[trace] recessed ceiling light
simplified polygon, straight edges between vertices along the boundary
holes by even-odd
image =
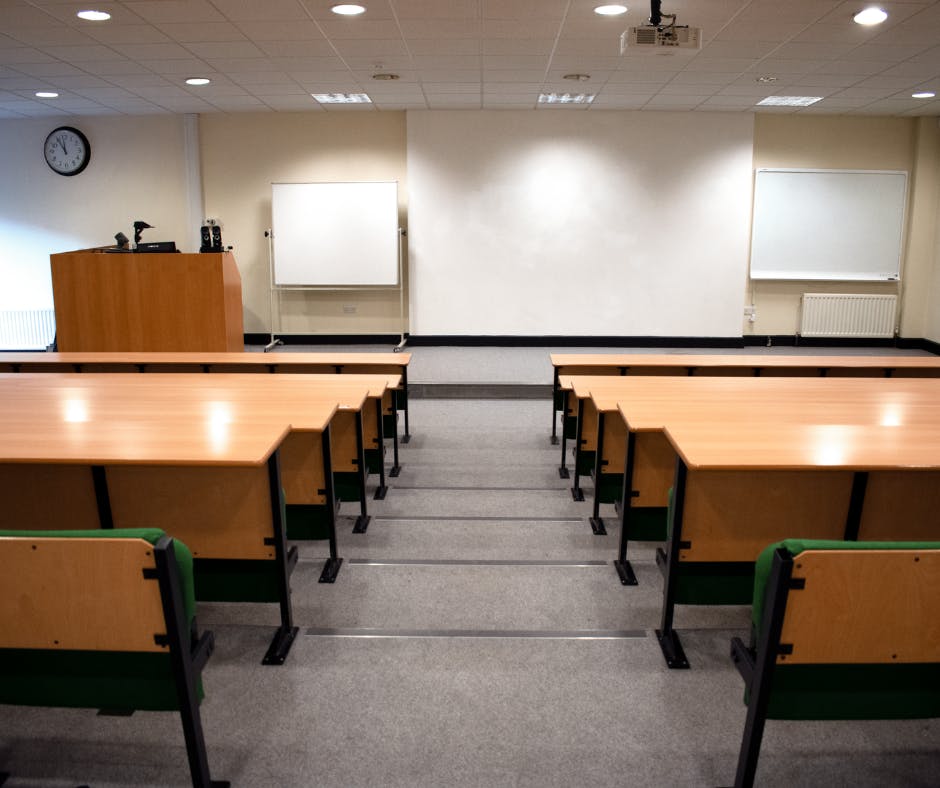
[[[310,94],[314,99],[320,103],[371,103],[371,99],[367,94],[361,93],[353,93],[349,94],[339,93],[326,93],[324,94]]]
[[[111,18],[111,15],[107,12],[95,10],[83,10],[76,13],[79,18],[89,21],[105,21]]]
[[[549,93],[547,94],[543,93],[539,95],[538,103],[543,104],[589,104],[593,102],[596,94],[571,94],[567,93],[561,94]]]
[[[590,79],[590,75],[581,73],[574,73],[570,74],[563,75],[563,79],[567,80],[576,81],[587,81]]]
[[[627,12],[627,6],[616,4],[610,4],[608,5],[602,5],[594,8],[594,12],[599,15],[608,16],[612,16],[621,15]]]
[[[356,4],[340,4],[334,6],[331,8],[332,12],[340,15],[353,16],[364,13],[366,9],[364,6]]]
[[[189,78],[185,80],[186,84],[194,86],[200,86],[210,84],[211,80],[207,78]]]
[[[371,76],[375,80],[386,81],[397,80],[401,78],[398,74],[390,73],[378,73]]]
[[[760,83],[771,83],[775,82],[779,79],[774,76],[761,76],[756,78],[756,81]]]
[[[808,106],[820,101],[824,97],[802,96],[770,96],[758,102],[758,105],[767,106]]]
[[[912,93],[912,98],[921,99],[934,98],[936,94],[932,91],[924,91],[920,92]]]
[[[55,92],[45,91],[35,92],[35,97],[46,99],[52,99],[56,98],[60,95]]]
[[[853,18],[856,23],[867,26],[876,25],[885,21],[888,15],[883,9],[876,7],[868,7],[857,13]]]

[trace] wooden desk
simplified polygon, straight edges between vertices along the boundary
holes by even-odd
[[[174,383],[223,403],[237,402],[256,418],[276,418],[290,421],[292,430],[282,447],[281,458],[288,512],[288,534],[290,538],[314,538],[297,523],[317,522],[330,541],[331,557],[336,559],[334,506],[327,504],[326,479],[335,493],[334,473],[345,486],[347,500],[359,500],[361,512],[357,519],[355,532],[365,532],[370,521],[366,501],[366,440],[371,445],[370,454],[378,454],[377,467],[380,477],[376,498],[384,497],[386,491],[382,453],[382,400],[389,384],[396,386],[400,378],[396,375],[250,375],[220,373],[211,375],[178,373],[173,375],[152,373],[145,376],[110,373],[50,373],[0,376],[14,379],[20,387],[70,387],[76,390],[104,387],[156,413],[163,408],[163,385]],[[322,458],[320,426],[316,409],[311,423],[311,405],[330,404],[339,406],[330,423],[330,440],[326,445],[331,457],[330,471],[325,470]],[[375,418],[362,419],[366,399],[374,403]]]
[[[678,594],[680,579],[706,570],[718,576],[746,579],[761,548],[785,538],[885,541],[931,541],[940,533],[937,512],[940,505],[940,419],[889,426],[838,423],[684,422],[666,424],[666,434],[679,455],[676,466],[667,550],[658,552],[658,561],[665,570],[664,601],[658,639],[669,668],[689,667],[673,625],[674,606],[685,601]]]
[[[559,375],[597,375],[727,376],[811,377],[816,376],[855,377],[940,377],[940,356],[822,356],[800,355],[714,354],[549,354],[554,370],[552,428],[552,444],[557,443],[557,411],[565,413],[576,406],[562,393],[559,383]]]
[[[400,468],[397,459],[397,411],[404,411],[405,431],[400,441],[407,443],[410,439],[407,372],[411,357],[410,353],[335,352],[331,353],[178,352],[154,352],[150,353],[128,352],[116,353],[104,352],[56,353],[34,352],[0,352],[0,372],[86,371],[103,372],[139,371],[144,372],[241,372],[312,374],[374,374],[401,375],[401,382],[386,394],[386,433],[395,439],[396,460],[389,475],[397,478]]]
[[[219,401],[177,383],[153,381],[163,394],[159,410],[143,405],[106,386],[39,386],[19,376],[6,376],[0,399],[0,482],[5,502],[0,519],[7,526],[20,529],[96,528],[158,526],[187,544],[203,570],[243,566],[247,562],[272,567],[281,620],[264,660],[266,664],[283,664],[297,630],[293,625],[288,579],[296,559],[296,549],[288,550],[281,510],[281,479],[278,449],[289,431],[289,423],[283,418],[255,418],[235,403]],[[335,405],[321,405],[322,430],[326,431]]]
[[[179,254],[145,253],[112,254],[93,249],[50,255],[51,275],[56,317],[57,346],[64,351],[234,351],[244,348],[241,281],[232,253]]]
[[[917,413],[929,410],[940,391],[937,380],[902,379],[800,378],[679,378],[595,376],[560,376],[561,389],[571,391],[578,401],[577,455],[572,493],[576,500],[583,500],[579,475],[593,470],[595,486],[592,526],[597,534],[607,533],[598,509],[600,502],[611,503],[620,499],[627,435],[623,419],[607,417],[617,411],[620,400],[630,403],[631,427],[636,455],[633,471],[643,476],[642,483],[633,485],[632,507],[661,507],[660,518],[664,523],[667,490],[672,478],[675,455],[662,433],[667,418],[721,418],[721,414],[708,414],[705,409],[717,407],[726,402],[735,402],[732,418],[764,418],[770,414],[777,419],[800,420],[804,413],[831,420],[849,419],[849,404],[864,409],[851,415],[852,421],[878,423],[887,419],[913,419]]]

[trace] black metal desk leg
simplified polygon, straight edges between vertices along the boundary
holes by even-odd
[[[858,537],[868,479],[868,472],[862,471],[856,471],[853,475],[853,479],[849,505],[844,533],[844,541],[857,541]]]
[[[406,444],[410,442],[411,438],[409,423],[410,399],[408,395],[408,386],[407,367],[402,367],[402,389],[404,393],[405,405],[403,409],[404,413],[404,418],[405,432],[401,439],[402,444]]]
[[[114,529],[112,509],[111,507],[105,466],[91,466],[94,489],[96,498],[99,521],[99,524],[102,529]]]
[[[684,498],[687,479],[687,468],[680,457],[676,465],[676,472],[673,493],[673,503],[671,511],[670,536],[667,543],[666,570],[661,626],[656,632],[667,666],[672,669],[689,669],[689,664],[686,658],[678,635],[673,628],[675,597],[679,571],[678,566],[680,548],[682,541],[682,520],[684,505]]]
[[[584,400],[578,398],[578,413],[575,443],[574,462],[574,481],[571,489],[571,493],[574,500],[579,502],[584,500],[583,492],[580,487],[579,459],[580,449],[582,442],[582,436],[584,405]]]
[[[396,393],[393,390],[392,394],[393,430],[393,465],[388,474],[390,478],[397,478],[401,471],[401,467],[399,463],[399,445],[397,429],[398,414]]]
[[[571,477],[566,466],[566,454],[567,442],[565,424],[567,417],[567,393],[565,393],[565,404],[562,409],[562,424],[561,447],[561,461],[558,470],[560,478],[565,479]]]
[[[557,428],[557,414],[558,412],[556,404],[559,390],[559,372],[557,367],[554,367],[553,378],[552,401],[552,422],[551,445],[558,445]]]
[[[279,459],[279,451],[275,450],[267,462],[268,470],[273,528],[273,538],[277,568],[277,578],[281,623],[262,661],[264,665],[282,665],[286,659],[298,630],[293,624],[289,582],[289,576],[293,566],[296,562],[296,548],[288,552],[286,538],[286,526],[283,518],[282,493]]]
[[[322,583],[334,583],[343,559],[337,556],[336,522],[337,504],[335,497],[332,467],[330,432],[328,425],[322,433],[321,440],[322,458],[324,470],[324,485],[323,492],[325,500],[328,522],[329,546],[330,556],[326,561],[319,580]]]
[[[603,466],[603,441],[605,418],[605,413],[598,411],[597,422],[597,443],[595,456],[593,510],[592,516],[589,521],[594,535],[606,535],[607,533],[603,520],[599,513],[601,481]]]
[[[370,520],[367,509],[366,474],[362,420],[362,413],[358,412],[355,419],[357,451],[358,457],[357,461],[358,471],[360,502],[360,514],[357,518],[352,532],[357,534],[366,533]]]
[[[384,447],[383,408],[383,402],[381,397],[376,399],[376,418],[377,440],[377,446],[379,454],[379,474],[380,476],[379,485],[375,492],[374,497],[375,500],[382,500],[386,497],[387,489],[385,482]]]
[[[621,530],[618,557],[613,563],[623,585],[637,585],[638,581],[627,557],[630,521],[633,494],[632,483],[633,479],[636,433],[628,430],[621,504]]]

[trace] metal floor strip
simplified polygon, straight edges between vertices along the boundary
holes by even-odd
[[[420,516],[416,515],[406,516],[396,516],[375,514],[372,518],[376,521],[485,521],[540,522],[583,522],[585,517],[540,517],[488,516],[443,516],[439,515],[431,516]]]
[[[530,491],[537,492],[568,492],[567,488],[562,485],[532,487],[534,486],[475,486],[443,485],[412,485],[390,484],[390,489],[401,490],[440,491],[499,491],[522,492]]]
[[[353,558],[346,560],[348,564],[376,566],[528,566],[561,567],[606,567],[610,565],[610,561],[596,560],[577,561],[563,560],[490,559],[375,559]]]
[[[390,639],[432,638],[437,639],[483,639],[487,638],[516,639],[591,640],[621,640],[646,638],[649,633],[645,630],[513,630],[407,629],[355,628],[309,628],[303,631],[306,636],[317,637]]]

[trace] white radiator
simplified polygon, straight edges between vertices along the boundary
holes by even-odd
[[[55,336],[55,314],[53,309],[18,311],[10,310],[0,310],[0,350],[44,350],[53,340]]]
[[[800,335],[804,337],[893,338],[897,305],[897,295],[824,294],[804,293],[802,299]]]

